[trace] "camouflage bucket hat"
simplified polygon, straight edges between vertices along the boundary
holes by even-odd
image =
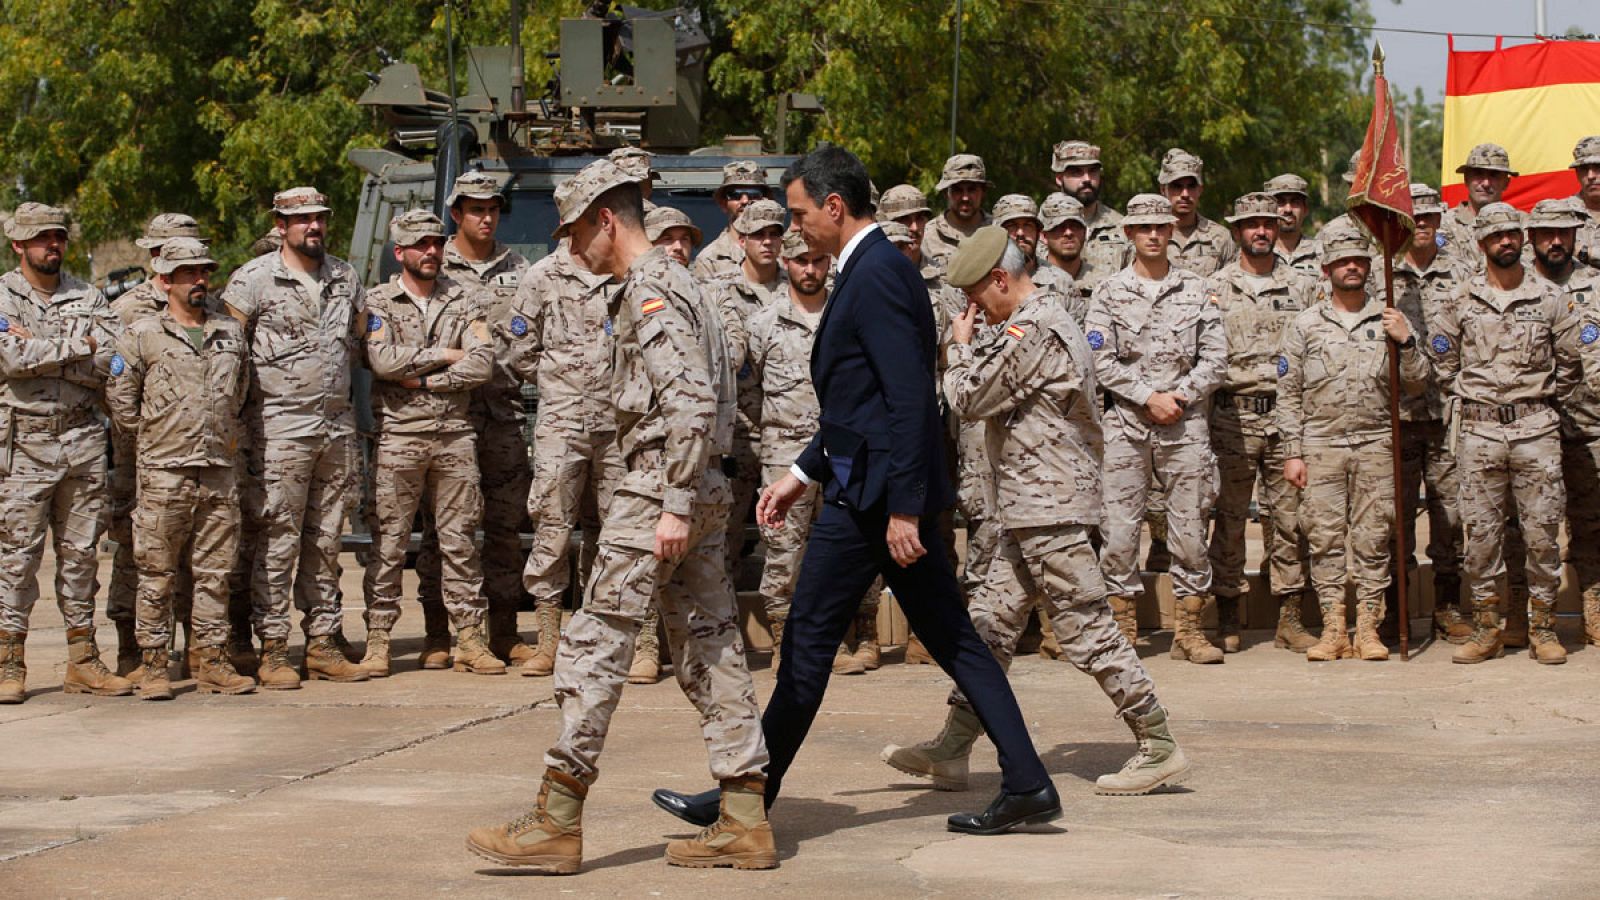
[[[793,259],[808,253],[810,248],[798,231],[790,231],[785,233],[781,253],[781,259]],[[904,226],[897,226],[903,230]]]
[[[33,202],[26,202],[18,206],[6,223],[5,232],[9,239],[19,241],[28,240],[48,231],[57,231],[68,232],[67,215],[64,209]]]
[[[1031,219],[1043,226],[1037,205],[1032,198],[1021,194],[1009,194],[1001,197],[995,204],[991,213],[993,224],[1004,226],[1009,222],[1021,219]]]
[[[1045,231],[1051,231],[1070,221],[1075,221],[1087,227],[1082,203],[1070,195],[1058,192],[1048,195],[1040,209],[1041,228]]]
[[[248,250],[252,257],[257,257],[281,250],[283,243],[283,234],[276,228],[272,228],[253,242]]]
[[[503,208],[506,200],[501,193],[502,186],[500,180],[489,173],[481,171],[471,171],[462,174],[457,178],[447,199],[446,206],[453,207],[460,199],[498,200]]]
[[[1236,225],[1250,219],[1267,218],[1276,221],[1280,220],[1277,201],[1273,195],[1265,192],[1252,192],[1237,198],[1234,204],[1232,214],[1224,217],[1230,225]]]
[[[1004,229],[997,225],[989,225],[980,228],[961,242],[956,251],[949,260],[946,280],[952,286],[963,290],[977,284],[998,266],[1010,242],[1009,238]]]
[[[1471,150],[1465,163],[1456,168],[1456,173],[1465,173],[1469,168],[1504,173],[1515,177],[1519,174],[1510,167],[1508,151],[1498,145],[1491,143],[1484,143],[1476,146]]]
[[[560,222],[552,237],[559,239],[566,236],[572,224],[576,222],[601,195],[616,187],[636,182],[607,160],[600,159],[592,162],[556,188],[555,197]]]
[[[621,147],[612,151],[607,157],[618,169],[636,181],[661,180],[661,175],[653,170],[653,154],[645,150],[634,147]]]
[[[909,184],[899,184],[882,193],[878,205],[878,216],[880,220],[892,220],[917,213],[927,213],[931,215],[932,211],[923,192]]]
[[[1358,257],[1371,260],[1373,245],[1370,239],[1355,226],[1331,228],[1319,236],[1321,247],[1320,263],[1325,266],[1345,259]]]
[[[1486,205],[1479,210],[1474,222],[1474,234],[1476,239],[1481,241],[1495,234],[1510,231],[1521,231],[1525,225],[1522,213],[1509,203],[1497,202]]]
[[[197,239],[189,237],[177,237],[169,240],[162,248],[161,254],[153,259],[152,266],[158,274],[169,275],[181,267],[189,266],[206,268],[212,270],[217,269],[217,263],[209,255],[207,247]]]
[[[1308,184],[1304,178],[1291,173],[1287,173],[1273,177],[1263,184],[1262,191],[1273,196],[1284,194],[1296,194],[1309,199]]]
[[[1541,228],[1548,229],[1574,229],[1582,227],[1583,221],[1574,205],[1572,198],[1539,200],[1534,206],[1527,219],[1527,226],[1529,230]]]
[[[912,237],[909,228],[901,223],[891,221],[879,224],[880,229],[888,240],[896,244],[911,244]],[[785,247],[787,248],[787,237]]]
[[[738,187],[751,187],[758,188],[765,192],[769,192],[769,188],[760,165],[756,161],[746,160],[737,160],[723,166],[723,180],[713,194],[713,199],[722,200],[729,188]]]
[[[1121,221],[1122,226],[1175,224],[1178,220],[1171,210],[1171,203],[1164,197],[1153,194],[1139,194],[1130,199],[1126,214]]]
[[[733,228],[738,234],[746,236],[770,227],[784,228],[786,214],[784,208],[775,201],[763,199],[752,202],[743,209],[733,222]]]
[[[1360,165],[1362,155],[1360,148],[1353,153],[1349,159],[1346,170],[1341,177],[1346,184],[1354,184],[1356,173]]]
[[[442,221],[430,211],[417,209],[404,212],[393,218],[389,227],[390,240],[398,247],[407,247],[412,246],[429,237],[445,238],[445,230]]]
[[[143,236],[135,240],[136,246],[148,250],[159,250],[168,242],[176,238],[192,238],[200,241],[200,231],[197,222],[189,215],[178,213],[162,213],[152,218],[146,227]]]
[[[1180,148],[1172,148],[1164,155],[1158,181],[1162,187],[1186,177],[1192,177],[1202,184],[1204,183],[1203,172],[1203,163],[1200,158]]]
[[[1600,135],[1582,138],[1576,145],[1573,152],[1574,161],[1568,168],[1576,168],[1589,165],[1600,165]]]
[[[1061,141],[1052,148],[1051,170],[1056,173],[1064,172],[1067,168],[1077,166],[1102,166],[1100,158],[1101,148],[1086,141]]]
[[[331,208],[326,205],[327,197],[313,187],[295,187],[275,194],[273,200],[273,210],[278,215],[287,216],[331,212]]]
[[[971,154],[958,154],[950,157],[945,163],[936,190],[942,192],[954,185],[965,182],[974,182],[990,187],[994,186],[987,177],[985,164],[981,157]]]
[[[665,206],[657,206],[646,214],[644,224],[647,238],[653,243],[659,241],[666,231],[678,227],[686,228],[690,231],[692,242],[696,246],[702,242],[703,236],[701,231],[686,214],[676,208]]]

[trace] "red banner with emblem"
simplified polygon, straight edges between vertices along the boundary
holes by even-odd
[[[1389,88],[1380,63],[1376,70],[1374,80],[1374,103],[1354,180],[1346,202],[1351,215],[1365,226],[1391,256],[1408,245],[1415,226],[1406,159],[1389,94]]]

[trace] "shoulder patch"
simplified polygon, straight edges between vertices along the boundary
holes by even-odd
[[[528,330],[528,322],[522,315],[516,315],[512,317],[510,324],[510,330],[513,335],[519,337],[525,336]]]
[[[1090,347],[1095,350],[1099,350],[1103,348],[1105,342],[1103,334],[1098,330],[1092,330],[1086,335],[1086,339]]]
[[[612,318],[610,316],[606,316],[603,320],[602,327],[605,334],[609,337],[614,335],[614,327]]]
[[[120,376],[126,371],[126,363],[123,357],[119,354],[114,354],[111,359],[110,364],[110,373],[114,376]]]
[[[0,333],[9,332],[10,326],[9,319],[4,316],[0,316]]]
[[[1430,345],[1436,353],[1445,353],[1449,351],[1451,346],[1449,339],[1446,336],[1442,335],[1435,335],[1431,340]]]
[[[1276,359],[1276,370],[1279,377],[1285,376],[1289,370],[1289,363],[1285,355],[1279,355]]]
[[[1447,246],[1448,240],[1442,229],[1436,233],[1435,241],[1436,247],[1442,249]]]
[[[648,316],[659,312],[666,308],[666,303],[664,298],[658,297],[647,299],[641,306],[641,314]]]
[[[377,332],[383,328],[383,321],[376,313],[369,313],[367,319],[367,332],[372,333]]]
[[[1019,341],[1026,335],[1026,329],[1018,325],[1012,324],[1005,329],[1005,333],[1012,338]]]
[[[1584,325],[1580,332],[1580,341],[1584,344],[1591,344],[1600,338],[1600,327],[1591,322]]]

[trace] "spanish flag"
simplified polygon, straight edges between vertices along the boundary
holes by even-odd
[[[1578,187],[1569,167],[1574,146],[1584,137],[1600,132],[1600,43],[1546,40],[1506,48],[1499,38],[1493,51],[1457,51],[1450,38],[1444,118],[1442,196],[1451,207],[1467,199],[1462,175],[1455,171],[1475,145],[1488,142],[1507,148],[1512,168],[1521,174],[1514,178],[1502,199],[1526,211],[1539,199],[1572,196]]]

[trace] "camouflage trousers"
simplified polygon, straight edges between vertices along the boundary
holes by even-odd
[[[759,591],[769,623],[786,620],[811,527],[820,511],[819,486],[814,484],[807,487],[801,498],[789,509],[784,528],[761,527],[761,535],[766,551]],[[799,448],[794,448],[794,453],[771,456],[763,467],[763,485],[770,486],[789,473],[789,467],[799,454]],[[861,603],[861,614],[874,615],[880,606],[883,584],[881,576],[868,590]]]
[[[707,472],[705,478],[717,483],[704,486],[692,513],[687,555],[678,562],[657,560],[652,551],[662,503],[629,485],[659,486],[661,475],[657,468],[635,469],[612,499],[601,534],[599,553],[582,608],[575,613],[562,638],[554,672],[554,694],[562,713],[562,732],[545,757],[546,764],[589,784],[597,779],[599,758],[632,661],[641,624],[652,604],[658,604],[678,684],[699,712],[713,777],[720,780],[764,773],[768,763],[758,707],[745,659],[734,594],[723,559],[730,490],[720,472]]]
[[[485,509],[477,466],[476,437],[470,430],[454,434],[380,434],[372,464],[374,485],[371,557],[363,577],[366,628],[390,631],[401,616],[402,578],[415,517],[425,501],[435,523],[440,557],[441,595],[452,624],[459,628],[480,623],[484,617],[483,578],[475,537]]]
[[[484,593],[489,610],[514,611],[520,606],[524,592],[521,581],[524,562],[520,536],[528,517],[526,499],[532,483],[528,450],[520,423],[484,420],[477,429],[476,455],[483,501],[481,560]],[[424,515],[421,542],[416,562],[419,601],[425,608],[432,604],[442,608],[441,563],[436,524],[431,513]]]
[[[730,480],[732,499],[726,536],[725,562],[731,582],[736,580],[739,567],[743,557],[748,524],[759,489],[765,484],[761,453],[761,445],[758,439],[740,435],[736,430],[731,455],[734,461],[735,473]]]
[[[1220,597],[1238,598],[1246,594],[1246,530],[1250,503],[1259,477],[1263,532],[1271,589],[1274,595],[1299,594],[1307,584],[1299,518],[1299,495],[1283,476],[1284,455],[1278,435],[1252,434],[1220,422],[1214,415],[1211,436],[1221,483],[1215,506],[1216,515],[1208,554],[1213,571],[1213,592]]]
[[[133,518],[138,492],[138,477],[136,461],[137,441],[123,436],[119,430],[112,429],[112,464],[108,471],[107,524],[103,535],[116,544],[113,554],[110,580],[107,590],[106,617],[114,622],[135,622],[139,575],[134,556],[134,539]],[[178,555],[178,568],[173,574],[171,606],[176,622],[190,621],[193,587],[187,551]],[[249,599],[247,591],[242,599],[244,626],[249,627]]]
[[[304,611],[306,633],[311,636],[330,634],[339,628],[342,616],[339,588],[341,540],[348,496],[356,488],[355,439],[353,435],[287,439],[268,439],[260,441],[251,467],[261,472],[259,495],[248,502],[261,504],[254,551],[252,623],[260,639],[288,639],[291,603]]]
[[[1423,500],[1422,489],[1426,488],[1426,511],[1429,523],[1429,543],[1426,549],[1434,579],[1459,579],[1462,535],[1461,521],[1457,501],[1458,488],[1455,457],[1448,450],[1445,426],[1441,421],[1402,422],[1401,440],[1402,448],[1402,523],[1407,553],[1416,558],[1416,523]]]
[[[987,567],[998,551],[1001,526],[991,520],[989,505],[993,492],[991,484],[993,471],[987,456],[984,423],[961,420],[958,425],[957,450],[957,506],[966,523],[967,551],[962,569],[960,581],[964,593],[970,597],[986,580]],[[951,556],[953,565],[957,557]]]
[[[1357,603],[1381,611],[1389,582],[1394,520],[1394,482],[1390,439],[1386,436],[1357,444],[1307,444],[1303,449],[1308,481],[1300,496],[1299,517],[1310,546],[1311,578],[1320,606],[1325,610],[1345,605],[1348,581],[1354,584]]]
[[[572,565],[569,549],[573,527],[582,526],[585,544],[593,544],[614,492],[625,471],[613,432],[586,432],[578,428],[540,423],[535,433],[533,453],[533,476],[527,499],[527,511],[533,526],[533,540],[521,581],[538,606],[559,606],[571,582]]]
[[[1495,431],[1464,430],[1458,455],[1459,506],[1464,532],[1466,580],[1474,602],[1495,602],[1498,596],[1496,578],[1506,571],[1507,519],[1514,515],[1519,521],[1526,550],[1526,574],[1530,603],[1554,605],[1561,575],[1559,524],[1566,510],[1560,441],[1556,430],[1533,438],[1509,439]]]
[[[192,575],[192,647],[222,646],[229,640],[229,578],[233,569],[238,545],[240,514],[235,472],[230,467],[188,467],[171,469],[143,468],[138,473],[138,503],[133,515],[135,561],[139,571],[136,634],[141,649],[165,649],[172,641],[176,573],[184,562]]]
[[[9,466],[0,470],[0,631],[25,634],[39,593],[37,580],[47,534],[51,535],[56,559],[55,592],[66,629],[93,628],[94,602],[98,588],[96,550],[104,515],[106,472],[103,431],[97,424],[73,429],[62,435],[15,433],[11,447],[0,447],[0,454],[9,454]]]
[[[1574,569],[1578,590],[1587,598],[1600,591],[1600,437],[1564,439],[1561,444],[1563,478],[1566,490],[1566,513],[1569,536],[1568,555]]]
[[[969,611],[974,628],[1004,668],[1009,668],[1015,648],[1036,604],[1042,604],[1064,656],[1078,670],[1095,678],[1108,698],[1116,705],[1120,717],[1139,716],[1152,710],[1158,702],[1152,681],[1132,645],[1124,638],[1113,620],[1099,563],[1089,541],[1089,527],[1083,524],[1005,530],[984,584],[974,596]],[[958,689],[949,697],[952,704],[967,702]]]
[[[1140,532],[1156,472],[1166,488],[1168,537],[1172,558],[1171,574],[1174,593],[1178,597],[1204,595],[1212,589],[1212,575],[1205,536],[1207,519],[1217,493],[1217,464],[1207,443],[1172,444],[1133,436],[1110,420],[1105,427],[1101,564],[1109,593],[1132,598],[1145,593],[1138,558]]]

